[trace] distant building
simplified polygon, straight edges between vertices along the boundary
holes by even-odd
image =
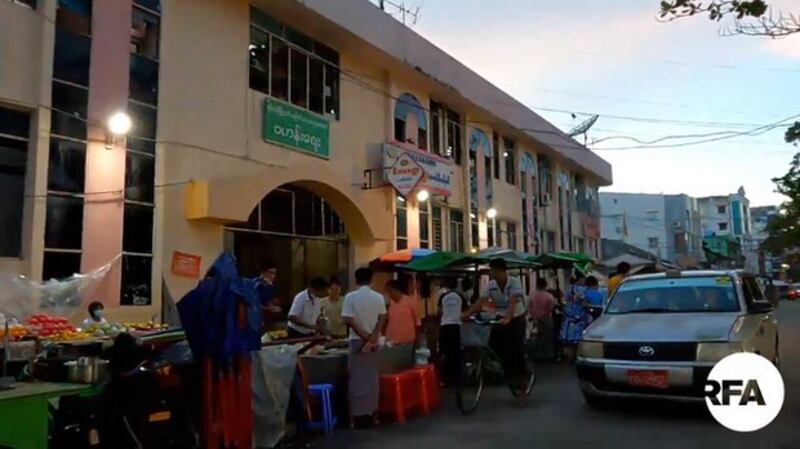
[[[780,260],[773,254],[760,249],[762,244],[768,237],[767,227],[770,220],[778,215],[779,211],[778,206],[764,206],[762,207],[753,207],[750,211],[752,223],[752,237],[753,243],[758,249],[758,254],[759,272],[766,274],[771,274],[780,270]]]
[[[701,217],[701,227],[704,240],[714,237],[730,237],[739,244],[741,255],[744,259],[743,267],[752,271],[759,271],[758,254],[758,246],[753,239],[752,232],[750,203],[742,186],[736,193],[727,195],[703,197],[697,199]]]
[[[703,260],[701,218],[696,200],[688,195],[680,194],[673,195],[634,193],[600,192],[600,199],[602,223],[601,230],[603,239],[620,241],[652,254],[658,258],[685,267],[698,267]]]

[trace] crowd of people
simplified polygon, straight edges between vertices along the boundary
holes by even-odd
[[[438,345],[436,349],[445,384],[454,385],[459,381],[463,354],[461,339],[462,324],[472,316],[483,311],[493,310],[498,324],[492,328],[489,344],[502,360],[505,375],[510,382],[524,381],[526,340],[532,329],[535,333],[539,354],[559,361],[563,355],[568,363],[574,360],[577,345],[583,332],[604,306],[607,295],[600,291],[598,279],[593,276],[585,277],[576,272],[565,294],[556,289],[549,289],[546,279],[538,278],[530,295],[526,295],[521,280],[508,274],[504,259],[494,259],[489,263],[490,277],[488,284],[476,294],[471,276],[441,278],[437,289],[428,294],[437,304]],[[288,338],[297,338],[324,335],[348,340],[350,369],[349,396],[351,416],[374,416],[378,406],[378,350],[385,344],[425,344],[421,317],[415,300],[407,294],[407,285],[394,278],[381,285],[384,295],[373,289],[373,271],[364,266],[355,271],[356,288],[342,297],[342,285],[337,278],[312,277],[306,288],[295,295],[288,310]],[[275,266],[267,265],[253,282],[261,300],[265,320],[279,312],[274,296]],[[630,266],[623,261],[608,282],[608,294],[612,293],[630,270]]]

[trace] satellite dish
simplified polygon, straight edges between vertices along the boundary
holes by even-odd
[[[568,132],[569,137],[574,137],[581,134],[585,134],[595,123],[600,115],[595,114]]]

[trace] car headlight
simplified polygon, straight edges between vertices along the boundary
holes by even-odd
[[[699,361],[716,362],[724,358],[729,355],[740,352],[743,352],[742,344],[737,342],[726,342],[722,343],[699,343],[697,349],[696,360]]]
[[[578,349],[578,356],[586,358],[603,358],[604,354],[603,348],[603,344],[601,342],[587,341],[580,341]]]

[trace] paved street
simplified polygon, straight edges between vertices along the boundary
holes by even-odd
[[[428,449],[497,447],[502,448],[653,448],[756,448],[787,449],[800,447],[800,365],[800,302],[790,303],[782,302],[780,309],[783,374],[786,385],[786,402],[778,419],[765,429],[753,434],[737,434],[721,427],[701,408],[674,408],[669,405],[651,405],[648,410],[631,406],[611,410],[595,411],[585,406],[571,370],[558,366],[540,367],[540,376],[531,405],[526,411],[511,408],[507,389],[494,388],[484,398],[478,411],[473,416],[463,417],[456,410],[453,398],[447,397],[442,408],[435,416],[415,419],[402,426],[385,425],[379,429],[354,432],[341,432],[329,440],[319,440],[312,444],[313,448]]]

